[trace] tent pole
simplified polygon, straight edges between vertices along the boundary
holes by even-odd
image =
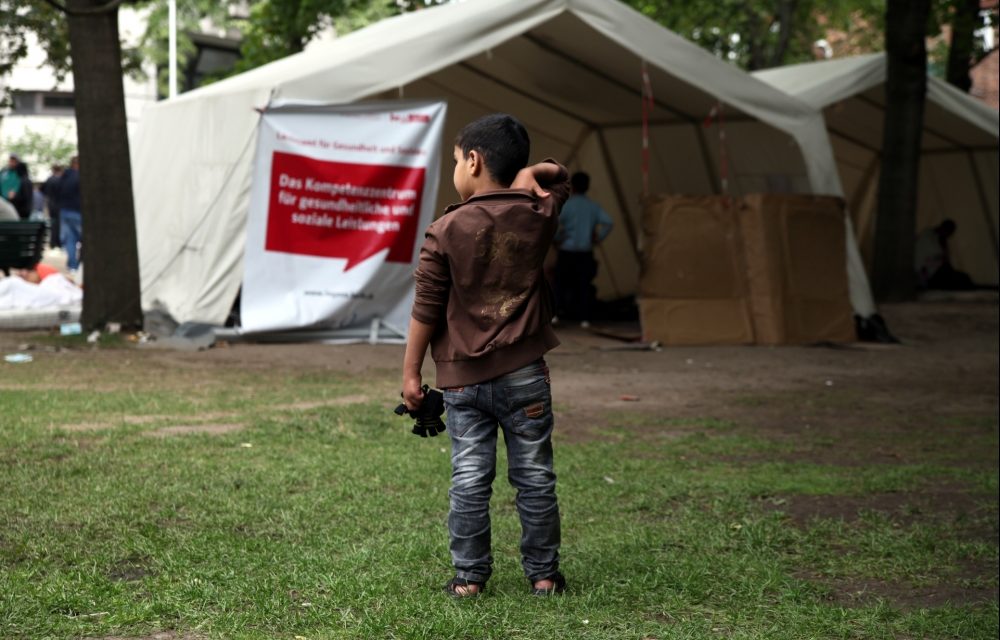
[[[614,167],[614,164],[602,129],[596,127],[596,132],[603,158],[607,167],[609,176],[622,214],[632,250],[637,262],[639,259],[638,238],[634,224],[629,212],[628,203]]]
[[[697,123],[691,123],[695,130],[701,153],[713,194],[721,194],[721,183],[714,164],[712,162],[703,128]]]
[[[570,64],[583,69],[595,76],[630,93],[635,93],[635,88],[616,78],[563,52],[556,49],[538,38],[526,33],[522,37],[544,51]],[[667,112],[675,115],[679,118],[686,121],[695,122],[695,118],[668,105],[669,104],[654,99],[655,105]]]
[[[870,184],[875,174],[881,158],[880,154],[876,154],[866,168],[861,181],[855,190],[853,195],[849,204],[849,211],[860,216],[859,207],[868,190]],[[862,220],[858,217],[857,221],[860,229]]]
[[[881,150],[879,148],[866,143],[856,138],[834,129],[828,126],[827,129],[828,133],[833,136],[838,137],[875,154],[881,154]]]
[[[428,76],[420,80],[420,81],[451,92],[458,98],[487,112],[492,112],[496,109],[495,105],[489,104],[468,96],[457,91],[454,86],[450,86],[440,81],[434,80],[432,76]],[[570,145],[570,142],[552,134],[548,133],[548,137],[555,141],[563,144]],[[578,118],[570,118],[575,122],[580,122]]]
[[[990,233],[990,238],[994,256],[997,261],[1000,262],[1000,247],[998,247],[998,233],[990,214],[989,205],[981,176],[976,162],[974,156],[971,151],[966,153],[977,190],[978,195],[987,227]]]
[[[601,261],[604,266],[605,270],[608,275],[615,293],[616,299],[621,299],[622,297],[620,289],[612,269],[610,268],[612,263],[608,259],[602,243],[596,246],[601,257]]]
[[[877,213],[872,210],[874,206],[871,202],[870,193],[881,159],[880,154],[875,153],[873,158],[864,171],[862,179],[853,194],[846,213],[852,220],[854,228],[855,241],[859,251],[862,256],[864,265],[870,274],[871,250],[866,250],[862,254],[862,249],[868,245],[872,234],[872,230]],[[866,205],[863,211],[862,204]]]
[[[937,137],[954,146],[964,150],[967,147],[955,139],[936,130],[923,123],[923,130],[929,134]],[[875,100],[863,94],[858,94],[856,98],[872,107],[885,111],[886,105],[880,104]]]
[[[567,168],[575,160],[580,149],[592,131],[592,129],[589,125],[584,124],[576,140],[573,144],[568,155],[563,163]]]

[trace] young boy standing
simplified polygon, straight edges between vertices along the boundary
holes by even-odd
[[[559,210],[570,192],[566,170],[553,160],[526,167],[531,142],[520,121],[506,114],[492,114],[468,124],[456,138],[454,184],[463,203],[448,207],[446,214],[428,227],[415,276],[416,290],[403,369],[403,399],[409,409],[417,409],[423,400],[421,369],[428,344],[437,367],[437,385],[443,388],[452,448],[452,478],[449,519],[450,549],[456,575],[444,588],[454,598],[481,594],[492,570],[489,504],[496,467],[497,430],[502,428],[508,456],[508,479],[517,491],[516,502],[522,526],[521,549],[523,569],[536,596],[562,592],[566,581],[559,572],[560,521],[555,489],[551,436],[553,424],[549,374],[542,356],[559,344],[551,327],[552,301],[541,267],[558,225]]]

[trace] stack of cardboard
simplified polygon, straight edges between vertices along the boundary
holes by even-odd
[[[667,344],[790,344],[826,341],[843,342],[855,339],[848,291],[843,203],[839,198],[804,195],[755,195],[735,199],[723,196],[673,196],[651,199],[645,209],[643,223],[644,238],[643,271],[640,281],[640,308],[644,338]]]

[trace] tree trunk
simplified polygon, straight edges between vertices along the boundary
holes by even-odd
[[[952,22],[952,31],[947,66],[947,82],[967,93],[971,87],[972,81],[970,75],[970,70],[973,54],[975,31],[979,26],[979,0],[954,0],[953,4],[955,11]]]
[[[919,165],[926,86],[927,59],[925,39],[931,0],[887,0],[886,43],[887,66],[886,103],[878,197],[878,213],[875,230],[873,288],[877,300],[896,301],[910,299],[915,293],[914,254],[916,208],[919,177]]]
[[[747,71],[751,72],[765,67],[765,58],[763,50],[764,44],[767,40],[767,29],[760,29],[760,20],[753,5],[748,2],[744,2],[744,8],[747,18],[747,27],[744,36],[747,40],[747,45],[749,57],[747,63]]]
[[[87,329],[103,329],[108,322],[119,322],[126,328],[139,328],[142,324],[138,260],[128,137],[127,133],[117,9],[93,15],[68,16],[74,84],[75,113],[77,122],[83,226],[82,248],[85,267],[85,284],[82,323]],[[69,9],[87,9],[104,4],[104,0],[70,0]]]
[[[786,0],[780,3],[777,19],[779,23],[779,38],[771,57],[769,66],[774,67],[783,66],[794,27],[794,19],[798,6],[799,0]]]

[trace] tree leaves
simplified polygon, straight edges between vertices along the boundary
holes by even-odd
[[[814,43],[824,38],[830,30],[838,30],[850,35],[859,22],[866,33],[881,33],[881,23],[885,8],[883,0],[777,0],[717,0],[713,2],[668,2],[664,0],[622,0],[642,13],[720,57],[752,70],[812,60]],[[881,41],[870,41],[865,46],[880,49]]]

